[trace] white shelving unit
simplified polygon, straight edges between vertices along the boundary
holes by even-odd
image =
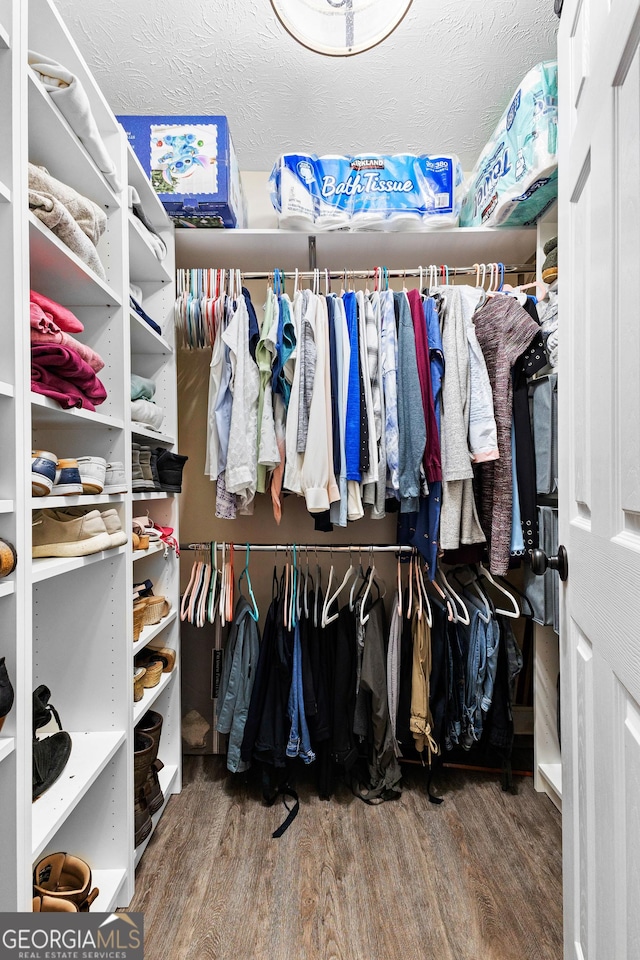
[[[127,145],[127,140],[51,0],[0,0],[0,127],[5,145],[0,157],[0,288],[3,292],[0,367],[0,536],[16,544],[19,560],[15,573],[0,581],[0,648],[17,696],[0,738],[0,848],[3,852],[0,911],[31,910],[33,860],[60,848],[88,861],[101,894],[92,909],[109,911],[130,902],[142,849],[134,850],[133,771],[134,724],[152,704],[165,718],[159,754],[172,776],[162,776],[166,802],[181,786],[179,665],[138,705],[133,702],[133,655],[152,643],[179,649],[179,583],[177,558],[162,544],[142,553],[136,571],[153,580],[155,592],[171,599],[171,614],[133,644],[132,597],[135,558],[131,542],[87,557],[30,559],[32,511],[56,508],[117,509],[123,529],[130,532],[132,516],[148,512],[164,525],[177,528],[177,499],[169,494],[131,495],[130,371],[158,380],[158,401],[166,411],[165,430],[157,445],[173,445],[177,428],[175,355],[173,347],[174,254],[172,226]],[[99,374],[108,396],[96,410],[62,409],[54,399],[31,392],[28,312],[30,287],[71,309],[85,326],[77,337],[101,355],[106,364]],[[107,274],[103,281],[28,210],[27,161],[45,166],[55,176],[95,201],[105,211],[108,225],[96,248]],[[31,448],[49,449],[60,457],[91,455],[124,462],[128,492],[115,495],[32,497],[27,469]],[[81,82],[123,189],[114,191],[27,64],[29,48],[64,64]],[[32,804],[32,690],[44,683],[72,741],[72,753],[61,777]],[[128,210],[126,184],[132,172],[146,213],[167,244],[168,257],[160,264]],[[160,336],[129,310],[129,280],[142,286],[144,307],[164,329]]]

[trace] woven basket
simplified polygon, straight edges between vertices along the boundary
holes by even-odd
[[[134,702],[137,702],[143,698],[144,693],[146,670],[143,666],[135,669],[134,680]]]

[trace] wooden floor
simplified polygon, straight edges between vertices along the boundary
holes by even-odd
[[[171,799],[137,873],[136,895],[129,909],[145,913],[145,960],[465,960],[562,960],[561,828],[559,814],[545,796],[534,793],[531,778],[517,779],[518,795],[504,794],[493,776],[455,772],[445,774],[445,802],[439,806],[427,802],[421,768],[409,771],[402,798],[372,808],[343,789],[330,803],[314,797],[311,786],[300,785],[301,811],[284,837],[274,840],[270,835],[283,819],[284,806],[262,807],[259,790],[227,775],[220,757],[186,757],[183,793]]]

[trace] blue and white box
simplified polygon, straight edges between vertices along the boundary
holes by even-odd
[[[463,194],[463,174],[458,158],[454,155],[433,156],[406,154],[387,155],[367,153],[353,156],[289,153],[281,156],[275,165],[270,178],[271,200],[278,214],[280,227],[310,231],[339,230],[423,230],[457,225]]]
[[[511,100],[477,162],[468,182],[460,219],[460,226],[509,226],[533,224],[557,198],[557,128],[558,116],[557,61],[547,61],[539,64],[526,75]]]
[[[194,226],[247,227],[246,203],[242,188],[239,169],[226,116],[152,116],[128,115],[116,117],[126,131],[129,141],[167,212],[175,221],[177,225]]]

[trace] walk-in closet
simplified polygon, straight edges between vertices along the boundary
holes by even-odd
[[[0,377],[0,956],[109,956],[153,960],[394,960],[417,957],[475,960],[635,960],[639,956],[640,614],[639,600],[640,344],[635,277],[640,253],[640,0],[392,0],[182,0],[165,10],[141,0],[0,0],[0,281],[2,290]]]

